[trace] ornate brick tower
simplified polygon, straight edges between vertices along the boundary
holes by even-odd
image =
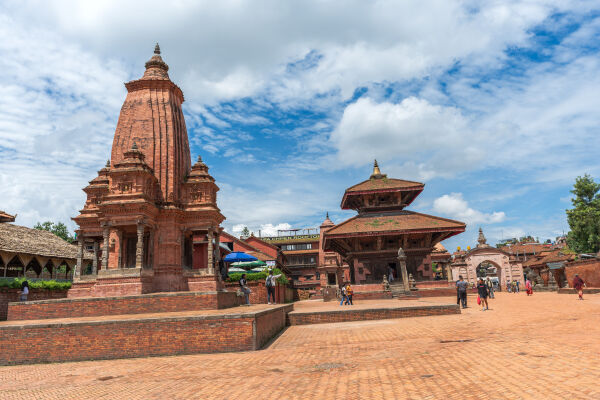
[[[201,158],[192,166],[185,122],[181,108],[184,98],[181,89],[169,79],[167,64],[163,61],[157,44],[152,57],[145,65],[146,70],[142,78],[125,84],[128,93],[121,110],[112,146],[111,159],[85,189],[87,200],[79,216],[73,218],[80,228],[77,232],[80,254],[85,246],[94,250],[95,257],[91,265],[83,265],[83,259],[79,259],[70,296],[102,296],[135,294],[164,291],[201,290],[216,290],[220,285],[216,266],[220,258],[219,245],[220,223],[225,219],[217,206],[216,195],[219,189]]]

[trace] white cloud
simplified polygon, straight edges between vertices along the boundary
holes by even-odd
[[[452,193],[441,196],[433,201],[433,209],[435,212],[448,217],[457,219],[467,223],[468,225],[481,224],[489,224],[501,222],[505,220],[505,213],[501,211],[500,212],[484,213],[469,207],[468,202],[463,197],[462,193]]]
[[[387,102],[377,103],[366,96],[347,106],[339,124],[331,136],[331,141],[338,151],[338,160],[344,165],[371,163],[374,157],[381,161],[390,160],[396,166],[402,163],[403,177],[416,176],[427,179],[435,175],[445,175],[468,168],[481,159],[482,153],[478,148],[479,142],[471,132],[470,122],[457,108],[434,105],[423,99],[410,97],[397,104]]]

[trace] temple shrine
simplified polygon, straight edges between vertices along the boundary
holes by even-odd
[[[461,222],[405,210],[424,189],[423,183],[390,178],[382,174],[375,160],[373,172],[369,179],[346,189],[341,204],[342,209],[352,209],[358,211],[357,215],[328,229],[324,234],[323,243],[324,250],[338,252],[348,264],[351,283],[357,285],[372,286],[374,291],[387,281],[390,269],[403,281],[405,291],[409,291],[409,277],[416,281],[428,279],[432,276],[430,265],[424,262],[429,256],[438,242],[465,231],[466,225]],[[356,291],[363,289],[355,286]]]
[[[152,57],[145,65],[145,73],[140,79],[125,83],[127,95],[120,113],[114,137],[110,160],[84,190],[87,195],[86,203],[78,216],[72,219],[79,225],[77,236],[79,254],[70,297],[126,295],[168,291],[215,290],[220,287],[219,275],[216,271],[220,255],[219,246],[220,224],[225,219],[217,206],[217,184],[200,158],[192,165],[187,132],[182,107],[184,97],[181,89],[169,79],[167,64],[162,60],[158,43]],[[87,248],[95,254],[90,265],[83,265],[83,251]]]

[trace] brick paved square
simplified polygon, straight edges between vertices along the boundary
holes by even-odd
[[[551,293],[537,293],[529,299],[524,293],[514,294],[499,293],[491,303],[491,310],[482,313],[470,296],[471,307],[456,315],[299,326],[289,327],[264,350],[252,352],[2,367],[0,371],[0,399],[25,399],[32,398],[55,399],[164,399],[168,398],[227,399],[570,399],[600,399],[600,342],[600,295],[589,295],[584,302],[576,301],[576,296]],[[431,298],[420,301],[434,304],[452,301],[448,298]]]

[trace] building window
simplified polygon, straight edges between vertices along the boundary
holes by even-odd
[[[318,272],[316,272],[315,276],[317,280],[320,280],[320,273]]]

